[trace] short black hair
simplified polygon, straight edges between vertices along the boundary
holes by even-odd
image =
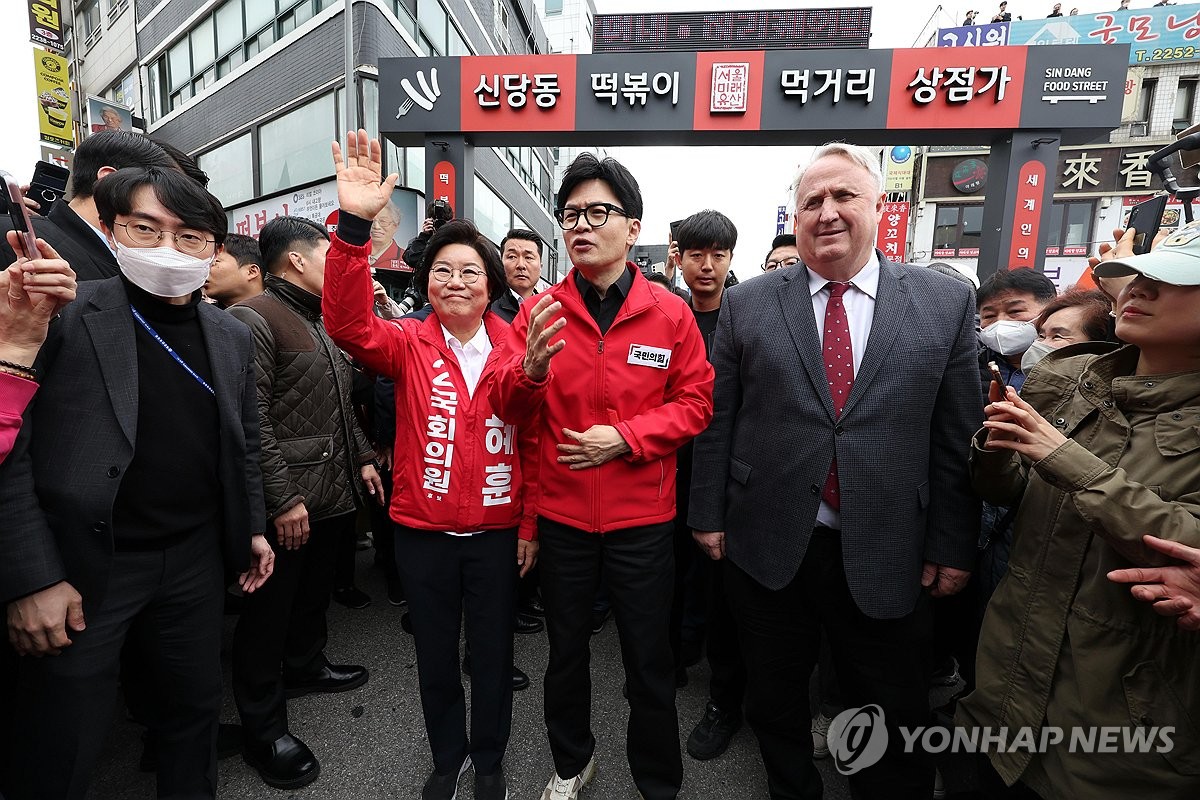
[[[131,214],[134,193],[142,187],[150,187],[161,204],[179,218],[183,227],[211,233],[218,246],[223,245],[227,234],[227,218],[220,201],[206,190],[174,167],[129,167],[120,169],[95,184],[93,196],[100,220],[111,229],[117,215]]]
[[[236,260],[239,266],[246,266],[250,264],[256,264],[262,267],[262,257],[258,242],[251,237],[239,234],[228,234],[223,245],[223,250]]]
[[[674,288],[670,280],[664,274],[652,271],[648,271],[643,273],[647,280],[659,284],[668,290],[673,292]]]
[[[76,149],[71,168],[70,194],[72,199],[93,197],[97,181],[97,171],[106,166],[119,170],[129,167],[157,167],[171,169],[179,168],[177,163],[160,147],[143,134],[124,130],[118,131],[105,130],[89,135]]]
[[[794,234],[780,234],[774,237],[769,251],[764,256],[763,263],[765,264],[769,260],[772,253],[778,248],[787,246],[796,247],[796,238]]]
[[[1029,268],[999,269],[982,282],[976,293],[977,308],[981,308],[985,302],[1004,292],[1011,291],[1030,294],[1038,301],[1044,302],[1054,299],[1057,295],[1057,290],[1053,282],[1042,272]]]
[[[703,210],[690,216],[681,222],[676,231],[676,240],[681,254],[689,250],[701,250],[709,248],[734,251],[737,239],[737,230],[735,225],[726,215],[714,210]]]
[[[488,283],[489,302],[495,302],[507,289],[507,283],[499,252],[493,243],[484,236],[470,220],[460,218],[448,221],[439,227],[432,235],[425,249],[421,264],[416,269],[413,276],[413,284],[428,297],[428,288],[431,266],[435,262],[440,250],[450,244],[461,244],[473,248],[480,256],[484,265]]]
[[[207,189],[210,179],[206,172],[201,169],[194,158],[175,146],[165,141],[150,139],[175,161],[181,171]]]
[[[591,180],[601,180],[609,186],[621,207],[631,219],[641,219],[644,209],[643,200],[638,183],[628,169],[611,157],[600,160],[593,153],[583,152],[568,166],[556,197],[556,207],[562,209],[575,188],[582,183]]]
[[[540,258],[542,249],[542,245],[540,237],[533,231],[526,229],[520,229],[514,228],[509,231],[500,243],[500,250],[502,254],[508,240],[517,240],[528,241],[536,245]]]
[[[311,252],[322,241],[329,241],[329,236],[324,226],[305,218],[290,216],[280,216],[267,223],[259,233],[259,245],[263,260],[262,265],[273,274],[279,274],[286,262],[286,253],[299,247]]]

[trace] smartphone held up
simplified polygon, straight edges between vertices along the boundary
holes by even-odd
[[[13,228],[19,235],[21,244],[25,257],[32,259],[38,258],[40,254],[37,244],[37,239],[32,220],[27,207],[24,202],[24,197],[18,181],[9,173],[0,169],[0,178],[4,184],[4,199]]]

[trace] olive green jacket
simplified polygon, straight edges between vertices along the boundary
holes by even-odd
[[[1139,352],[1133,346],[1087,345],[1060,350],[1036,366],[1023,387],[1021,396],[1070,439],[1035,465],[1006,450],[983,450],[984,431],[977,434],[972,446],[972,479],[983,499],[1002,505],[1020,504],[1009,567],[986,611],[978,652],[977,689],[959,703],[959,726],[1008,727],[1010,740],[1021,726],[1062,728],[1066,741],[1043,752],[990,753],[992,763],[1009,785],[1020,779],[1046,798],[1200,798],[1200,633],[1182,631],[1173,618],[1158,616],[1148,604],[1132,599],[1128,586],[1107,581],[1108,571],[1133,566],[1162,566],[1168,560],[1142,543],[1145,532],[1200,547],[1200,371],[1166,376],[1133,376]],[[1098,752],[1088,753],[1079,742],[1071,753],[1072,727],[1117,726],[1114,752],[1101,751],[1102,733],[1093,734]],[[1148,752],[1124,753],[1126,735],[1151,736]]]

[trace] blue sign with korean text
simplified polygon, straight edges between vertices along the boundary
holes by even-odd
[[[1200,2],[1191,4],[1097,13],[942,29],[938,31],[937,46],[1038,45],[1069,44],[1130,44],[1130,65],[1192,61],[1200,60]],[[1001,28],[1007,29],[1006,34],[994,32]]]

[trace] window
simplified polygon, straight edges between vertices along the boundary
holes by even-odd
[[[511,228],[511,212],[507,204],[485,183],[476,175],[474,179],[474,211],[473,220],[482,234],[498,244]]]
[[[247,133],[238,138],[199,156],[197,160],[199,165],[210,177],[209,191],[227,207],[252,199],[254,195],[253,178],[253,170],[246,167],[253,163],[253,156],[251,134]]]
[[[448,21],[446,12],[438,0],[418,0],[418,11],[417,16],[420,27],[424,31],[437,55],[445,54],[447,50],[447,31]]]
[[[1196,95],[1198,80],[1194,78],[1180,78],[1176,95],[1172,127],[1172,133],[1176,134],[1190,127],[1193,123]]]
[[[546,0],[545,5],[545,13],[547,16],[563,14],[563,0]]]
[[[933,248],[933,258],[955,257],[972,258],[978,257],[982,229],[983,207],[980,203],[972,205],[939,205],[935,217],[935,230]]]
[[[1092,233],[1094,214],[1094,206],[1092,201],[1055,201],[1050,211],[1050,219],[1046,233],[1046,256],[1080,256],[1087,255]]]
[[[1149,122],[1151,116],[1157,84],[1157,79],[1144,79],[1142,82],[1139,96],[1138,119],[1141,121]]]
[[[362,80],[363,126],[371,138],[379,138],[378,124],[379,120],[379,108],[378,83],[374,80]]]
[[[111,93],[111,97],[117,104],[126,106],[132,108],[136,111],[138,103],[136,77],[136,70],[129,70],[114,86]]]
[[[79,8],[76,18],[76,24],[80,26],[85,42],[85,48],[90,48],[100,38],[102,31],[100,1],[96,0],[91,0]]]
[[[405,151],[405,167],[406,185],[423,193],[426,191],[425,155],[423,147],[407,147]]]
[[[211,14],[204,17],[163,56],[148,67],[148,81],[152,88],[151,107],[154,120],[200,93],[285,36],[311,20],[314,15],[331,4],[330,0],[227,0]]]
[[[302,183],[331,175],[333,170],[329,155],[329,143],[336,133],[333,129],[337,121],[335,109],[334,94],[329,93],[263,125],[259,133],[260,155],[260,190],[262,194],[270,194]]]

